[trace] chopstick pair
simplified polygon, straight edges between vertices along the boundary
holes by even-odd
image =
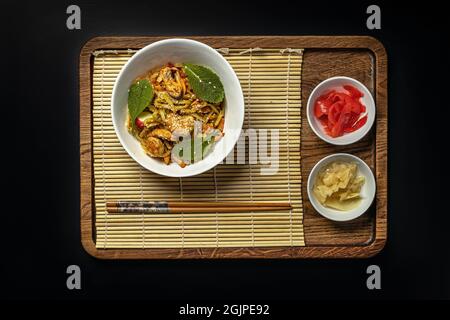
[[[107,202],[107,211],[110,213],[217,213],[247,212],[260,211],[273,211],[288,210],[292,209],[291,203],[264,202],[187,202],[181,201],[177,202],[155,201],[118,201],[114,202]]]

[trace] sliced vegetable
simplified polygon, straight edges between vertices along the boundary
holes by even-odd
[[[361,92],[352,86],[350,85],[344,85],[343,88],[349,92],[351,97],[357,99],[362,97],[364,95]]]
[[[145,120],[146,120],[152,117],[153,116],[150,112],[144,111],[139,114],[135,121],[136,126],[141,129],[144,128],[145,124]]]
[[[360,119],[350,128],[348,128],[349,131],[347,132],[351,132],[355,131],[364,126],[367,121],[367,115]]]
[[[324,127],[325,132],[332,137],[337,137],[341,136],[345,133],[349,133],[357,130],[364,126],[367,121],[367,115],[364,115],[366,108],[360,101],[360,98],[364,95],[357,89],[349,84],[342,87],[348,92],[337,92],[336,90],[332,90],[322,95],[315,101],[314,108],[314,114],[316,117]]]
[[[314,110],[315,112],[315,116],[318,118],[322,117],[322,116],[327,114],[328,110],[328,106],[325,103],[325,101],[317,100],[319,101],[316,101]]]

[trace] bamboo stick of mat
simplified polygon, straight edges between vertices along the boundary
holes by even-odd
[[[223,213],[234,212],[241,212],[291,210],[292,206],[288,203],[266,202],[183,202],[185,201],[173,202],[145,201],[116,201],[107,203],[107,211],[110,213],[208,213],[219,212]]]

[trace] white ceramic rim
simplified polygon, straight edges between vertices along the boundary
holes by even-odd
[[[366,86],[359,81],[353,78],[345,76],[334,76],[323,81],[318,84],[312,91],[308,98],[307,105],[307,119],[310,127],[317,136],[324,141],[331,144],[336,145],[348,145],[359,141],[366,136],[372,127],[374,123],[376,116],[376,107],[374,99],[371,93]],[[314,125],[312,123],[312,119],[310,119],[310,113],[314,111],[309,110],[313,107],[314,102],[311,100],[317,90],[321,89],[321,87],[327,83],[338,79],[347,80],[345,81],[354,82],[362,86],[365,90],[364,94],[367,94],[368,98],[370,102],[374,107],[375,113],[373,117],[366,123],[363,127],[354,132],[346,134],[349,139],[347,142],[343,141],[344,142],[337,141],[333,138],[328,136],[321,132],[316,130]],[[360,136],[354,134],[360,131]],[[351,139],[352,135],[357,138]]]
[[[239,80],[234,70],[228,61],[219,53],[211,47],[201,42],[195,40],[183,38],[171,38],[154,42],[140,49],[124,64],[117,77],[114,84],[111,97],[111,114],[114,130],[122,146],[131,157],[140,165],[144,168],[161,176],[174,177],[186,177],[199,175],[215,167],[226,158],[233,149],[237,142],[241,134],[245,115],[245,105],[242,88]],[[210,163],[210,165],[204,167],[201,171],[191,174],[180,175],[158,172],[145,165],[132,153],[124,142],[118,130],[118,127],[114,117],[115,93],[117,89],[118,80],[122,77],[129,64],[130,64],[141,55],[143,55],[146,50],[173,42],[181,42],[192,43],[201,46],[224,62],[229,69],[231,75],[238,86],[242,95],[242,99],[243,111],[239,120],[239,134],[236,134],[236,140],[226,145],[226,150],[222,159],[218,158],[215,162]]]
[[[345,153],[336,153],[325,157],[320,160],[312,169],[309,174],[307,184],[307,192],[310,202],[314,208],[319,214],[328,219],[339,222],[348,221],[358,218],[368,210],[372,204],[375,198],[376,194],[376,181],[373,173],[369,166],[363,160],[358,157],[351,154]],[[354,214],[344,212],[325,207],[319,203],[312,193],[312,190],[314,183],[312,180],[318,173],[325,163],[329,162],[333,158],[338,158],[341,157],[347,157],[353,159],[359,165],[365,166],[366,171],[370,173],[370,177],[364,177],[367,179],[372,179],[374,187],[371,191],[370,200],[366,201],[357,208],[358,210],[355,209]],[[328,211],[335,213],[330,215]]]

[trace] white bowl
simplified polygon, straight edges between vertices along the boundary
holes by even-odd
[[[325,80],[316,86],[309,96],[307,104],[307,116],[308,122],[311,128],[317,136],[326,142],[336,145],[347,145],[358,141],[364,137],[370,130],[374,122],[376,113],[375,103],[370,91],[360,82],[350,77],[338,76]],[[314,114],[314,103],[321,95],[333,89],[339,92],[346,92],[343,88],[344,85],[352,85],[364,94],[360,101],[365,105],[368,118],[366,124],[356,131],[350,133],[346,133],[342,136],[334,138],[329,136],[326,134],[322,125]]]
[[[334,221],[348,221],[356,218],[360,216],[369,209],[375,197],[376,188],[376,184],[374,176],[368,165],[362,160],[354,155],[343,153],[336,153],[338,154],[333,154],[322,159],[314,166],[309,175],[307,186],[307,191],[309,199],[314,208],[323,216]],[[313,190],[317,174],[327,165],[335,161],[353,162],[357,164],[357,174],[365,177],[365,182],[361,190],[361,201],[357,208],[347,211],[341,211],[323,206],[316,198],[313,192]]]
[[[232,150],[240,135],[244,118],[244,98],[240,83],[233,69],[224,57],[215,50],[207,45],[193,40],[185,39],[168,39],[153,43],[141,49],[124,65],[115,82],[112,94],[112,120],[115,131],[123,147],[134,160],[147,169],[161,175],[173,177],[186,177],[200,174],[212,168],[221,162]],[[142,75],[152,69],[163,65],[169,62],[176,63],[191,63],[209,67],[221,78],[225,91],[225,108],[224,137],[214,145],[214,150],[202,160],[182,168],[176,162],[166,166],[160,159],[152,158],[145,154],[139,143],[126,129],[128,90],[135,78]]]

